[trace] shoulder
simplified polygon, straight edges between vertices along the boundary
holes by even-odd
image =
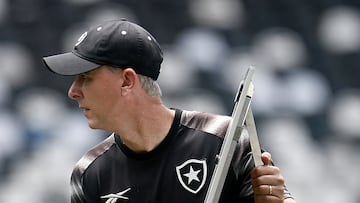
[[[183,110],[180,121],[180,124],[189,128],[190,128],[208,133],[223,137],[225,136],[231,117],[227,116],[214,114],[210,113],[193,111],[187,111]]]
[[[230,116],[214,114],[210,113],[193,111],[189,111],[183,110],[181,115],[180,124],[186,127],[201,131],[207,133],[215,135],[222,138],[225,137],[230,122],[232,118]],[[248,132],[246,126],[242,131],[237,144],[237,148],[242,153],[250,152],[250,144]]]
[[[115,141],[115,136],[112,134],[107,138],[103,141],[87,152],[76,164],[73,170],[71,177],[71,202],[73,203],[78,202],[76,203],[84,202],[88,202],[88,199],[91,199],[91,196],[93,196],[97,194],[91,190],[95,187],[85,188],[84,187],[84,175],[89,167],[100,157],[106,152],[114,145]]]
[[[78,175],[82,175],[87,169],[95,160],[101,156],[111,148],[115,143],[115,139],[114,134],[111,134],[111,135],[84,154],[81,158],[75,165],[74,169],[73,170],[73,175],[77,174]]]

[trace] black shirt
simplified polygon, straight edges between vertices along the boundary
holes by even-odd
[[[120,203],[124,202],[131,203],[203,203],[215,165],[215,157],[219,152],[231,117],[196,112],[176,110],[175,118],[167,136],[155,149],[147,153],[135,153],[125,146],[118,135],[113,134],[85,154],[76,165],[72,173],[71,182],[72,191],[71,198],[71,203]],[[250,176],[250,172],[254,166],[248,137],[244,133],[237,147],[225,184],[220,202],[243,202],[254,202]],[[286,189],[285,198],[291,196]]]

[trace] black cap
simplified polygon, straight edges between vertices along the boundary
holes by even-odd
[[[72,52],[45,57],[43,59],[47,68],[56,73],[63,75],[75,75],[95,69],[103,65],[107,65],[119,68],[123,68],[132,67],[137,73],[153,78],[151,79],[157,80],[160,72],[160,67],[163,59],[162,54],[162,50],[154,37],[150,33],[140,26],[123,19],[121,20],[107,21],[95,27],[90,28],[89,30],[83,33],[76,43]]]

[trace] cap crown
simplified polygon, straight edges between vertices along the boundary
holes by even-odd
[[[123,20],[119,20],[115,21],[107,21],[95,27],[91,28],[80,37],[74,48],[73,53],[82,58],[97,64],[106,65],[122,68],[130,67],[134,69],[137,73],[148,76],[156,80],[158,77],[160,70],[160,66],[163,60],[162,53],[160,46],[152,35],[143,28],[133,23]]]

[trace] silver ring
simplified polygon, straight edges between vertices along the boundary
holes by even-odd
[[[272,195],[273,192],[272,185],[269,185],[269,195]]]

